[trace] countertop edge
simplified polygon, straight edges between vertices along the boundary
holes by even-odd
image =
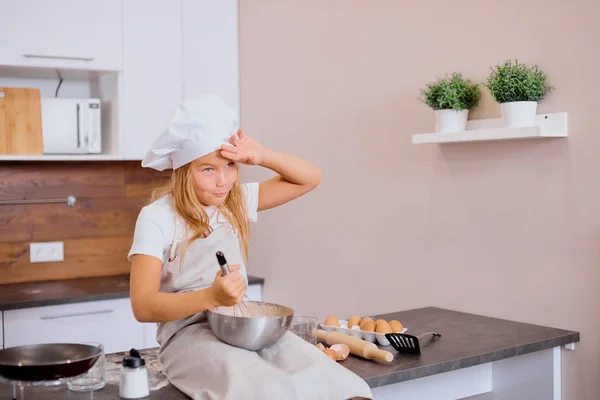
[[[115,287],[114,291],[108,290],[97,293],[65,295],[64,297],[57,296],[45,298],[28,300],[8,301],[4,301],[0,303],[0,311],[7,311],[40,307],[58,305],[107,300],[126,298],[130,296],[129,290],[123,290]],[[248,276],[249,285],[265,285],[265,279],[253,276]],[[51,281],[47,282],[39,282],[26,285],[34,285],[43,288],[45,284],[51,284],[57,281]],[[128,280],[128,275],[116,276],[124,280]],[[67,282],[76,286],[76,278]],[[24,284],[6,284],[1,286],[22,285]],[[108,276],[107,279],[115,279],[115,276]],[[82,278],[85,279],[102,279],[100,278]]]
[[[117,292],[94,294],[51,299],[39,300],[34,300],[22,302],[6,303],[0,304],[0,311],[6,311],[22,309],[57,305],[72,304],[86,302],[106,300],[125,298],[129,298],[129,291]]]
[[[254,284],[263,285],[265,284],[265,279],[263,278],[251,276],[248,276],[248,284],[250,285]]]
[[[549,349],[580,341],[580,333],[573,331],[567,331],[565,335],[555,337],[540,341],[494,351],[440,363],[410,369],[396,372],[389,374],[364,379],[367,384],[372,388],[380,387],[452,371],[506,359],[535,352]]]

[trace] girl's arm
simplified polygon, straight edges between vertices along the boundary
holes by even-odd
[[[131,303],[135,318],[140,322],[168,322],[191,316],[199,312],[211,309],[222,305],[231,306],[240,302],[245,294],[246,286],[244,277],[238,272],[240,265],[230,265],[230,274],[225,276],[219,271],[212,286],[202,290],[184,293],[168,293],[160,292],[160,288],[162,264],[158,258],[149,255],[137,254],[132,257],[130,284]]]
[[[259,198],[258,211],[269,209],[291,201],[307,193],[317,187],[321,180],[322,174],[319,168],[296,156],[270,149],[264,149],[261,161],[259,165],[270,169],[279,174],[279,176],[260,183],[259,190]]]
[[[222,155],[227,158],[250,165],[260,165],[276,172],[279,176],[260,183],[258,211],[269,209],[291,201],[309,192],[318,186],[322,177],[322,172],[318,167],[296,156],[271,149],[262,147],[259,143],[245,135],[241,130],[231,138],[232,146],[222,145]]]

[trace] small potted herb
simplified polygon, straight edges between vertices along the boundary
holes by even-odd
[[[465,131],[468,118],[469,110],[476,106],[479,101],[481,94],[479,87],[468,79],[464,78],[461,73],[454,73],[449,76],[441,78],[434,82],[427,84],[426,89],[422,90],[423,102],[434,110],[436,125],[436,132],[456,132]]]
[[[546,74],[536,65],[529,65],[521,63],[517,60],[509,60],[492,68],[485,85],[489,90],[493,98],[500,104],[502,117],[507,127],[515,127],[534,126],[537,112],[537,105],[553,88],[548,84]]]

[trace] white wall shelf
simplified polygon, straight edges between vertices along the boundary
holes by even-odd
[[[66,155],[57,155],[54,154],[50,155],[0,155],[0,162],[3,161],[109,161],[122,160],[119,156],[114,155],[96,154],[88,154]]]
[[[101,70],[85,68],[68,68],[60,67],[56,68],[52,67],[26,66],[0,65],[0,76],[4,78],[37,79],[48,79],[57,80],[61,77],[66,80],[83,81],[94,81],[106,75],[116,75],[121,71],[115,70]]]
[[[473,120],[468,121],[466,130],[462,132],[440,133],[412,134],[412,144],[452,143],[505,140],[526,139],[559,138],[568,136],[567,121],[567,112],[562,113],[540,114],[536,116],[536,125],[531,127],[509,128],[505,127],[502,118]]]

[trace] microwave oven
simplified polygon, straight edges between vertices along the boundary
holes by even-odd
[[[41,97],[41,106],[43,147],[44,154],[96,154],[101,153],[102,147],[101,122],[101,100],[96,98],[88,98],[82,99]]]

